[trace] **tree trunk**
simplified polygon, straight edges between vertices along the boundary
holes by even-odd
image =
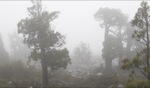
[[[119,57],[118,55],[119,59],[119,62],[118,63],[120,69],[121,67],[123,55],[123,47],[122,40],[123,42],[122,38],[121,29],[122,27],[119,28],[118,41],[118,53]]]
[[[43,88],[49,87],[48,86],[48,72],[47,65],[44,60],[44,59],[41,60],[42,70],[42,76],[43,84]]]
[[[106,23],[105,25],[105,35],[104,36],[105,42],[108,41],[108,37],[109,29],[109,25],[108,27]]]
[[[147,67],[150,67],[149,62],[150,64],[149,59],[149,34],[148,30],[149,32],[148,28],[148,24],[147,26],[147,53],[146,51],[147,59],[146,57],[147,61],[146,59],[147,65]],[[147,71],[148,76],[147,74],[147,79],[150,80],[150,73],[148,72]]]
[[[131,40],[132,42],[131,38],[128,38],[127,40],[127,44],[125,54],[126,54],[125,57],[129,59],[130,59],[132,54],[130,53],[132,53],[131,50]]]
[[[150,49],[149,51],[149,41],[150,43],[149,38],[149,32],[148,28],[149,30],[149,25],[148,18],[149,17],[145,16],[146,22],[146,29],[147,37],[146,35],[147,39],[146,48],[147,48],[146,57],[147,66],[149,69],[150,65],[149,58],[150,58],[149,53]],[[147,79],[150,80],[150,73],[148,71],[147,74]],[[148,10],[145,10],[145,13],[148,13],[146,11]]]
[[[105,73],[109,75],[110,74],[112,73],[112,59],[108,58],[106,59],[105,60]]]
[[[119,56],[119,60],[118,64],[119,68],[121,68],[122,60],[122,56]]]
[[[43,84],[43,88],[49,87],[48,86],[48,71],[47,62],[45,56],[45,49],[41,49],[42,56],[41,60],[42,70],[42,76]]]
[[[108,54],[109,56],[108,52],[110,51],[108,50],[110,49],[105,48],[109,46],[108,41],[109,41],[108,38],[109,31],[109,27],[106,23],[105,26],[105,33],[104,37],[105,41],[104,39],[104,46],[103,44],[104,48],[105,49],[106,49],[105,52],[102,52]],[[108,56],[104,56],[105,60],[105,72],[107,73],[111,73],[112,69],[112,59],[107,57],[110,57]]]

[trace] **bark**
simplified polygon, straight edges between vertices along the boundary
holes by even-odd
[[[105,38],[104,36],[106,43],[108,39],[109,28],[106,23],[105,26],[105,36],[104,34]]]
[[[148,31],[149,26],[147,16],[146,18],[146,25],[147,37],[147,45],[146,43],[147,48],[146,57],[147,67],[150,67],[149,62],[149,29]],[[150,73],[148,72],[147,71],[148,76],[147,74],[147,79],[150,80]]]
[[[121,68],[122,60],[122,56],[119,56],[119,63],[118,61],[119,68]]]
[[[48,86],[48,71],[47,62],[45,56],[45,49],[41,49],[42,56],[41,60],[42,70],[42,76],[43,84],[43,88],[49,87]]]
[[[112,69],[112,58],[107,58],[110,56],[104,57],[105,59],[105,72],[107,73],[111,73]],[[105,46],[106,51],[107,52],[103,52],[109,55],[108,53],[109,51],[110,50],[106,48],[107,47],[109,46],[108,41],[109,27],[106,23],[105,25],[105,33],[104,37],[105,35],[105,40],[104,45],[105,43],[104,48]]]
[[[119,65],[119,68],[121,68],[122,61],[123,53],[123,47],[122,40],[121,27],[119,28],[118,41],[118,45],[119,43],[118,50],[119,62],[118,61]]]
[[[112,70],[112,59],[110,58],[106,59],[105,60],[105,72],[109,74],[111,74]]]
[[[49,87],[48,86],[48,73],[47,64],[46,66],[45,62],[43,58],[41,62],[42,68],[42,76],[43,84],[43,88]]]
[[[127,40],[126,53],[126,58],[129,58],[127,59],[131,58],[131,38],[128,38]]]

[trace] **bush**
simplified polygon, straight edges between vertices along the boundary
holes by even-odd
[[[148,80],[134,80],[132,81],[128,81],[126,85],[126,88],[150,88],[150,81]]]

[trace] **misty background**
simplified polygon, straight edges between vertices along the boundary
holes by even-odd
[[[80,44],[80,42],[88,43],[91,48],[94,55],[100,55],[101,57],[102,44],[104,40],[104,29],[100,28],[99,23],[100,22],[95,21],[93,15],[100,7],[104,7],[120,9],[123,13],[129,16],[129,22],[134,15],[140,5],[140,2],[142,1],[42,1],[42,3],[44,7],[44,9],[51,12],[56,11],[60,11],[60,13],[58,19],[55,20],[52,25],[53,25],[55,29],[54,30],[58,31],[66,36],[66,46],[69,50],[71,55],[73,51],[73,50],[76,46]],[[1,19],[0,22],[1,26],[0,27],[0,32],[2,35],[2,36],[6,50],[10,53],[10,45],[8,37],[8,34],[10,34],[14,31],[17,32],[17,24],[20,19],[26,17],[28,14],[26,9],[32,5],[31,1],[0,1],[0,7],[1,5],[0,12],[1,10],[0,19]]]
[[[52,87],[86,87],[125,88],[128,83],[130,88],[135,88],[130,86],[130,82],[132,81],[134,86],[133,78],[143,80],[137,80],[137,84],[145,82],[150,84],[150,64],[149,45],[150,47],[149,32],[150,16],[148,3],[144,1],[74,1],[52,1],[32,0],[30,1],[0,1],[0,9],[1,13],[0,16],[0,59],[0,86],[6,87],[29,86],[36,87],[41,86],[41,88]]]

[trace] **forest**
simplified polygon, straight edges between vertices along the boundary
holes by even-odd
[[[104,7],[98,6],[97,10],[91,16],[96,24],[98,23],[98,31],[103,30],[102,34],[98,34],[102,38],[96,38],[99,40],[103,38],[101,45],[102,49],[96,55],[93,49],[91,43],[83,41],[76,43],[70,36],[71,41],[67,40],[69,37],[69,35],[63,33],[64,29],[61,31],[57,30],[57,26],[62,24],[55,20],[60,18],[61,11],[50,11],[45,8],[42,0],[33,0],[29,1],[32,6],[26,7],[26,15],[21,17],[17,22],[15,26],[17,27],[12,32],[8,34],[7,40],[1,30],[6,30],[4,28],[0,30],[0,88],[53,88],[57,87],[64,88],[115,88],[150,88],[150,6],[148,1],[140,1],[137,9],[132,18],[128,15],[118,8],[114,8]],[[86,31],[88,34],[88,29],[85,31],[76,31],[82,33],[82,35],[75,34],[76,33],[72,28],[73,28],[71,24],[65,24],[68,26],[69,30],[73,31],[71,35],[75,35],[77,40],[82,39],[82,36],[86,36]],[[82,13],[75,13],[72,17],[73,18],[82,14]],[[93,41],[95,40],[91,38],[95,35],[93,31],[93,35],[88,35]],[[68,42],[72,43],[71,48],[68,46]],[[99,49],[100,45],[98,45],[99,47],[95,46],[97,50]],[[81,22],[78,19],[79,24],[82,26]],[[17,15],[15,16],[8,14],[13,17],[17,17]],[[79,25],[74,24],[75,27]],[[7,44],[6,40],[10,42]],[[91,42],[95,44],[98,42]],[[102,1],[98,2],[102,4]],[[70,21],[76,21],[71,19]],[[90,24],[84,24],[87,26]],[[5,22],[0,24],[5,24]]]

